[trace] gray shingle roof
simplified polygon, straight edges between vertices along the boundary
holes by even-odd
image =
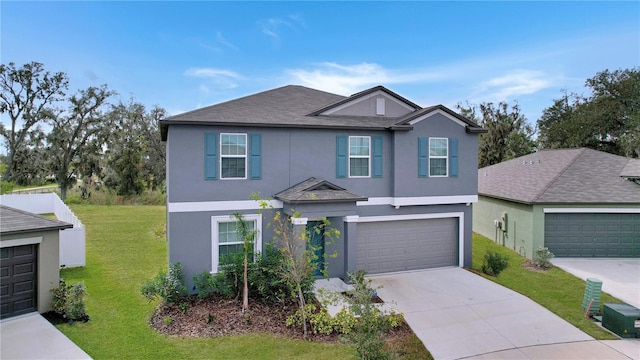
[[[330,108],[378,90],[383,90],[408,104],[417,110],[411,114],[418,112],[422,115],[434,110],[436,107],[422,109],[418,106],[394,93],[380,86],[346,97],[301,86],[289,85],[180,114],[161,120],[160,124],[162,140],[166,140],[169,125],[217,125],[321,128],[343,129],[409,130],[413,127],[404,123],[399,123],[406,118],[343,116],[328,116],[318,115],[322,110]],[[447,109],[447,111],[468,124],[467,129],[482,129],[476,124]],[[445,108],[440,104],[437,108]]]
[[[282,191],[273,197],[286,203],[310,203],[333,202],[346,202],[365,201],[367,198],[353,193],[327,181],[313,177]]]
[[[479,182],[478,193],[482,195],[525,203],[543,203],[550,204],[558,203],[623,204],[640,204],[640,185],[619,176],[630,159],[628,158],[585,148],[576,149],[544,150],[480,169],[478,171]]]
[[[621,177],[629,178],[633,178],[637,179],[640,178],[640,159],[629,159],[628,163],[627,164],[623,169],[620,174]]]
[[[73,225],[62,221],[50,219],[42,216],[2,205],[0,205],[0,234],[5,235],[32,232],[36,231],[57,230],[72,228]]]

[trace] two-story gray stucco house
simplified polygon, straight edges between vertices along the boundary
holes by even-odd
[[[378,86],[347,97],[300,86],[286,86],[170,117],[160,122],[162,137],[167,147],[167,233],[169,244],[169,262],[182,262],[189,287],[193,275],[205,270],[217,272],[220,255],[240,250],[232,221],[232,213],[239,212],[258,229],[256,248],[259,252],[274,235],[267,225],[275,210],[260,212],[258,202],[249,199],[254,191],[269,199],[274,208],[291,215],[292,209],[303,214],[296,224],[310,226],[325,216],[342,235],[324,250],[328,253],[337,250],[339,256],[329,261],[328,274],[344,278],[345,273],[363,269],[372,274],[448,266],[471,266],[472,203],[477,201],[477,164],[478,134],[485,131],[478,125],[441,105],[423,108],[382,86]]]

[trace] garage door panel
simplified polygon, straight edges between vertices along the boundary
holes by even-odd
[[[358,267],[364,269],[369,273],[375,273],[400,271],[457,265],[458,259],[458,218],[393,221],[374,223],[364,223],[358,224],[358,242],[357,261]]]
[[[1,256],[2,258],[2,267],[0,270],[0,305],[0,319],[23,314],[36,310],[37,274],[37,245],[24,245],[14,247],[2,248]]]
[[[545,245],[558,257],[640,257],[640,230],[640,218],[638,214],[617,213],[613,214],[597,213],[583,213],[565,214],[547,213],[545,217]],[[563,231],[566,227],[569,231]]]

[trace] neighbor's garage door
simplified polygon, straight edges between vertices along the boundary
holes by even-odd
[[[357,266],[371,274],[431,268],[458,265],[458,218],[444,218],[439,219],[368,222],[359,223],[357,227]]]
[[[616,214],[594,213],[546,213],[545,218],[545,244],[556,257],[640,257],[640,214]]]
[[[26,245],[22,246],[0,248],[0,318],[6,318],[36,311],[36,283],[37,273],[36,269],[37,259],[37,245]]]

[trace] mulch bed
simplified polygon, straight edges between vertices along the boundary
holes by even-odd
[[[241,313],[241,300],[229,299],[215,294],[203,299],[191,295],[182,304],[166,305],[160,305],[150,320],[150,326],[160,333],[168,336],[185,337],[214,337],[254,333],[265,333],[295,339],[303,339],[302,328],[286,327],[286,318],[295,313],[297,304],[272,304],[249,299],[249,310],[246,316]],[[330,335],[316,334],[309,332],[308,340],[319,342],[329,342],[334,343],[339,341],[339,335],[335,334]],[[390,332],[389,338],[395,338],[414,335],[412,331],[408,325],[404,324]]]

